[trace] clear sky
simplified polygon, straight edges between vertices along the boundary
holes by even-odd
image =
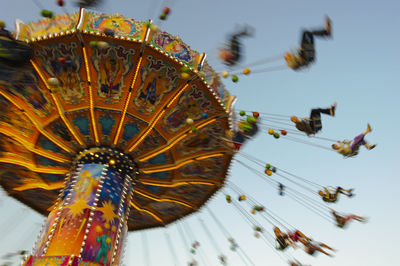
[[[335,0],[254,0],[250,1],[228,0],[171,0],[167,1],[105,0],[100,10],[107,13],[120,13],[138,20],[155,19],[163,5],[171,8],[169,19],[160,25],[162,29],[179,36],[195,50],[207,53],[210,64],[218,70],[224,69],[216,58],[216,50],[237,25],[248,24],[255,28],[255,38],[244,40],[244,64],[281,54],[298,46],[301,29],[321,26],[326,13],[333,20],[333,39],[316,40],[317,62],[308,71],[296,72],[289,69],[243,76],[237,84],[226,79],[226,87],[238,98],[236,110],[244,109],[277,114],[307,116],[311,107],[325,107],[337,101],[338,105],[335,118],[323,116],[323,131],[319,136],[334,139],[351,139],[365,129],[367,122],[373,126],[373,132],[366,137],[368,141],[379,144],[373,151],[362,149],[358,157],[346,159],[331,151],[281,138],[277,140],[263,131],[243,147],[243,151],[280,168],[323,185],[354,187],[356,196],[350,199],[343,197],[334,206],[336,210],[367,216],[370,222],[364,224],[352,222],[347,230],[341,230],[288,197],[279,197],[276,188],[263,181],[241,165],[234,162],[228,178],[290,224],[319,241],[327,243],[337,250],[333,259],[321,254],[315,257],[305,255],[300,249],[290,253],[304,263],[316,266],[349,265],[375,266],[379,265],[392,266],[399,265],[398,246],[400,217],[398,203],[400,145],[398,141],[399,124],[400,44],[399,30],[400,22],[400,2],[396,0]],[[182,241],[176,224],[163,229],[156,229],[130,234],[124,261],[126,265],[173,265],[176,260],[181,265],[187,265],[189,254]],[[0,193],[0,256],[19,249],[31,249],[44,218]],[[208,205],[257,266],[266,265],[280,266],[288,263],[260,239],[254,238],[252,230],[242,218],[234,207],[226,203],[222,194],[218,193],[209,201]],[[199,222],[198,217],[204,220],[218,245],[228,258],[228,265],[244,265],[236,254],[230,251],[227,241],[207,212],[203,210],[185,220],[200,243],[209,265],[220,265],[216,258],[217,253]],[[31,0],[3,1],[0,10],[0,16],[13,30],[13,21],[18,18],[26,22],[39,19],[39,10]],[[48,9],[61,12],[53,0],[37,0]],[[171,256],[164,233],[170,234],[176,254],[176,259]],[[76,11],[70,2],[66,1],[68,12]],[[260,220],[271,233],[271,226],[264,220]],[[283,60],[269,66],[285,64]],[[318,142],[328,147],[330,142]],[[305,140],[317,143],[316,139],[309,139]],[[147,239],[148,249],[144,247]]]

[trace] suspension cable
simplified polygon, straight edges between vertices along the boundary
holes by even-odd
[[[263,179],[265,181],[269,182],[270,184],[274,182],[279,184],[279,182],[258,172],[256,169],[251,168],[251,167],[236,159],[234,160],[236,161],[252,171],[257,175]],[[318,202],[302,193],[292,188],[288,188],[290,189],[297,193],[302,195],[312,201],[316,202],[316,205],[323,206],[323,208],[327,208],[326,206],[321,203]],[[278,173],[274,173],[276,174],[296,184],[297,184],[305,189],[310,191],[313,193],[315,192],[306,187],[282,175]]]
[[[188,222],[187,219],[184,221],[182,221],[182,226],[189,238],[189,239],[192,243],[193,244],[196,240],[196,238],[193,232],[190,227]],[[199,249],[198,247],[198,253],[201,260],[204,266],[205,265],[210,265],[209,261],[206,258],[205,254],[204,254],[203,253],[201,249],[201,244]],[[192,247],[194,248],[193,245]]]
[[[260,231],[262,237],[261,238],[267,245],[271,247],[271,248],[283,261],[287,262],[287,259],[291,259],[289,258],[292,257],[287,254],[282,254],[277,251],[274,245],[274,241],[275,241],[273,237],[270,233],[265,232],[263,229],[261,233]],[[240,205],[239,205],[234,201],[232,201],[233,204],[239,212],[251,226],[258,226],[262,228],[260,224],[252,217],[248,215],[246,211],[242,209]],[[267,236],[266,234],[268,234],[268,238]],[[285,255],[286,259],[284,257]]]
[[[273,173],[289,181],[290,182],[291,182],[304,189],[305,190],[307,190],[313,194],[317,193],[316,192],[308,187],[287,177],[277,172]]]
[[[330,220],[327,215],[316,208],[302,198],[293,193],[289,192],[287,195],[292,198],[292,199],[305,207],[321,217],[326,220],[330,221]]]
[[[199,217],[198,219],[203,228],[210,241],[214,247],[217,252],[218,252],[221,257],[223,254],[220,248],[210,232],[206,226],[203,220]]]
[[[260,204],[256,204],[258,203],[254,201],[253,204],[253,206],[250,201],[251,201],[250,196],[249,199],[246,203],[251,207],[253,207],[255,205],[262,205]],[[274,224],[269,218],[262,216],[266,221],[272,225],[274,225]],[[240,197],[241,193],[237,191],[231,187],[229,187],[233,190],[234,190]],[[280,224],[282,224],[279,221],[277,222]]]
[[[266,163],[263,161],[259,159],[258,158],[251,155],[243,152],[244,151],[239,151],[238,154],[255,163],[260,166],[265,167]]]
[[[148,266],[152,265],[151,264],[149,253],[148,243],[147,239],[146,232],[142,232],[143,249],[145,261],[145,264]]]
[[[227,240],[230,241],[229,239],[233,238],[232,236],[222,224],[208,206],[206,206],[206,208],[210,215],[218,226],[224,235]],[[255,265],[251,259],[249,257],[244,251],[241,247],[242,246],[237,245],[237,249],[242,252],[246,259],[253,265]],[[246,265],[248,265],[245,259],[238,253],[238,254],[242,260]]]
[[[289,118],[291,117],[290,115],[286,115],[271,113],[261,112],[257,112],[262,115],[272,116],[285,117]],[[243,110],[246,112],[254,112],[256,111]]]
[[[263,121],[265,121],[278,124],[281,125],[288,126],[292,128],[293,128],[296,126],[287,122],[283,122],[283,121],[287,121],[287,119],[281,118],[276,118],[262,117],[257,124],[260,125],[270,126],[270,124],[267,124]],[[274,126],[276,125],[271,125]]]
[[[293,226],[286,221],[275,214],[269,209],[268,208],[268,212],[265,211],[266,214],[277,223],[281,226],[288,230],[288,232],[291,228],[295,228]],[[242,195],[242,194],[246,195],[246,200],[248,200],[253,206],[256,205],[263,205],[257,201],[248,194],[243,191],[235,184],[231,181],[228,182],[228,187],[235,191],[237,191],[235,192]],[[264,212],[261,212],[262,216],[263,216]]]
[[[169,235],[167,231],[165,229],[164,234],[166,239],[168,243],[169,248],[172,255],[173,260],[175,264],[175,266],[180,266],[179,261],[177,259],[176,253],[171,240]]]
[[[304,182],[308,183],[308,184],[313,186],[318,189],[325,187],[317,183],[306,179],[299,176],[295,175],[280,168],[275,168],[279,171],[291,176],[299,179],[303,181]]]
[[[286,65],[280,65],[278,66],[267,67],[265,68],[256,70],[252,70],[251,73],[254,74],[261,73],[265,73],[275,71],[288,69]],[[238,75],[243,75],[245,74],[240,71],[236,72],[233,72],[233,74]]]
[[[302,198],[298,195],[297,194],[302,194],[303,196],[305,195],[300,192],[298,192],[298,191],[291,188],[291,190],[295,191],[296,195],[295,193],[290,194],[291,198],[298,202],[304,206],[325,219],[329,220],[330,222],[330,218],[327,218],[328,216],[320,210],[316,208],[321,207],[320,203],[315,204],[316,206],[311,205],[309,201],[308,203],[304,198]],[[236,159],[234,160],[238,162],[241,164],[252,171],[257,175],[263,179],[265,181],[271,184],[272,183],[273,184],[274,182],[279,183],[279,182],[271,178],[267,177],[260,173],[256,170],[248,166],[242,162]],[[311,200],[315,203],[317,201]],[[327,208],[325,205],[323,208]]]
[[[271,62],[279,60],[283,58],[282,54],[278,54],[280,55],[271,56],[267,58],[256,61],[251,63],[246,64],[245,63],[243,67],[250,67],[258,65],[260,65]]]
[[[299,179],[319,189],[325,187],[320,184],[317,183],[301,177],[297,175],[291,173],[287,171],[277,167],[275,167],[277,170],[291,176]],[[239,152],[239,155],[241,155],[247,159],[261,166],[265,167],[266,163],[248,154],[241,152]]]
[[[184,244],[185,248],[188,252],[188,255],[189,261],[193,259],[193,255],[190,251],[190,244],[188,243],[186,238],[183,232],[183,230],[180,223],[176,223],[178,231]]]
[[[238,69],[248,68],[254,66],[260,65],[279,60],[283,58],[282,54],[276,54],[278,55],[268,57],[251,63],[243,64],[238,63],[236,66],[228,68],[230,69],[230,72],[236,73],[240,73],[242,72]],[[217,71],[218,73],[223,71]],[[251,72],[254,73],[254,71]],[[287,68],[286,66],[285,68]]]
[[[333,151],[332,149],[325,146],[324,146],[317,144],[307,141],[303,140],[293,137],[289,136],[285,136],[285,139],[291,140],[291,141],[300,143],[305,144],[316,147],[324,149],[329,151]]]

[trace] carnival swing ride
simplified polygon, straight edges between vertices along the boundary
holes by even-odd
[[[7,194],[47,217],[32,253],[24,258],[24,265],[120,265],[127,232],[167,226],[202,208],[210,197],[221,189],[225,195],[226,201],[236,208],[254,231],[255,236],[265,241],[293,266],[302,265],[284,250],[302,245],[308,254],[318,251],[328,254],[329,246],[315,241],[290,225],[232,182],[226,179],[231,161],[235,161],[278,188],[280,195],[287,195],[328,220],[335,219],[342,228],[351,219],[363,221],[362,217],[353,215],[346,217],[332,211],[333,217],[327,212],[330,208],[318,200],[286,184],[282,180],[314,194],[329,203],[336,202],[340,193],[352,197],[352,191],[341,188],[330,189],[255,158],[241,150],[241,145],[264,127],[276,138],[283,136],[302,141],[286,135],[303,133],[294,130],[281,128],[288,117],[273,114],[243,111],[236,113],[233,108],[235,98],[225,88],[220,77],[228,77],[228,72],[216,73],[207,62],[205,55],[192,50],[179,38],[161,30],[150,21],[140,22],[120,15],[98,14],[82,8],[74,14],[55,15],[46,9],[42,11],[43,20],[26,24],[17,20],[16,30],[12,35],[1,22],[0,85],[1,114],[0,119],[0,183]],[[190,265],[207,264],[201,256],[201,263],[197,262],[200,246],[189,226],[177,226],[191,255]],[[210,208],[205,207],[227,240],[231,249],[239,255],[244,265],[255,265]],[[223,254],[206,224],[200,219],[201,226],[219,254],[218,261],[225,266],[229,259]],[[261,172],[235,157],[240,156],[257,164]],[[256,213],[271,225],[271,231],[255,217]],[[171,10],[165,7],[159,19],[165,19]],[[245,68],[242,73],[248,75],[251,69]],[[232,75],[232,81],[238,81],[237,75]],[[281,176],[279,183],[272,175]],[[245,117],[236,122],[238,116]]]

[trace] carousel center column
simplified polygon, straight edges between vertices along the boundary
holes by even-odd
[[[93,147],[80,152],[73,163],[71,172],[67,175],[64,189],[60,194],[59,198],[44,224],[32,255],[25,261],[24,265],[119,265],[122,255],[126,236],[128,231],[127,224],[130,202],[133,191],[133,182],[138,170],[133,160],[127,155],[116,149],[105,147]]]

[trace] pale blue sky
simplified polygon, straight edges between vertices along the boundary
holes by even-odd
[[[316,40],[317,62],[307,71],[295,72],[290,69],[241,77],[237,85],[226,79],[226,87],[238,98],[236,110],[242,109],[289,115],[307,116],[312,107],[325,107],[337,100],[338,106],[335,118],[323,117],[324,130],[319,136],[335,139],[350,139],[364,130],[367,123],[371,123],[373,131],[366,139],[373,143],[379,143],[375,150],[367,151],[362,148],[358,158],[344,159],[336,153],[283,139],[276,140],[263,132],[244,146],[243,151],[288,171],[323,185],[354,187],[356,196],[350,199],[344,197],[334,206],[338,211],[351,212],[369,217],[369,222],[365,224],[353,222],[347,230],[342,230],[287,197],[279,197],[276,190],[240,165],[233,162],[229,179],[291,224],[317,240],[326,243],[337,249],[334,259],[319,254],[316,258],[304,254],[300,249],[292,253],[302,262],[316,266],[349,265],[375,266],[379,265],[392,266],[399,265],[397,254],[400,221],[399,216],[398,198],[399,176],[397,166],[400,158],[398,136],[399,129],[400,39],[399,35],[400,17],[400,3],[395,0],[335,0],[282,0],[278,1],[264,0],[243,1],[235,0],[172,0],[166,1],[106,0],[100,10],[109,13],[118,12],[138,20],[154,19],[163,5],[171,7],[171,13],[167,21],[161,24],[162,29],[179,36],[194,49],[208,54],[208,60],[218,71],[223,68],[216,58],[216,47],[223,43],[228,33],[233,31],[235,25],[248,24],[255,28],[255,38],[245,40],[245,63],[281,54],[298,45],[302,28],[318,27],[323,24],[324,15],[328,14],[333,22],[333,40]],[[2,193],[0,199],[0,221],[1,229],[0,255],[20,249],[30,249],[38,234],[42,218],[33,211],[22,211],[23,207],[7,197]],[[226,203],[222,195],[218,193],[208,204],[257,266],[266,265],[280,266],[288,264],[261,240],[253,238],[252,231],[235,209]],[[165,228],[145,231],[150,250],[150,264],[146,264],[143,246],[143,234],[139,232],[130,235],[125,260],[125,265],[174,265],[164,235]],[[208,228],[214,232],[215,239],[228,258],[229,265],[244,265],[237,256],[229,250],[228,243],[206,211],[187,217],[188,223],[204,249],[209,265],[219,265],[214,249],[199,223],[198,216],[206,221]],[[19,18],[26,22],[39,19],[39,10],[31,0],[3,1],[0,11],[0,19],[12,26],[15,19]],[[180,265],[187,265],[188,249],[184,248],[176,225],[170,225],[167,230],[171,237]],[[50,0],[39,0],[46,8],[59,12],[63,11]],[[68,4],[66,8],[71,12],[77,9]],[[284,64],[283,59],[274,65]],[[13,224],[4,226],[11,219]],[[264,221],[266,229],[271,227]],[[331,143],[321,142],[327,146]]]

